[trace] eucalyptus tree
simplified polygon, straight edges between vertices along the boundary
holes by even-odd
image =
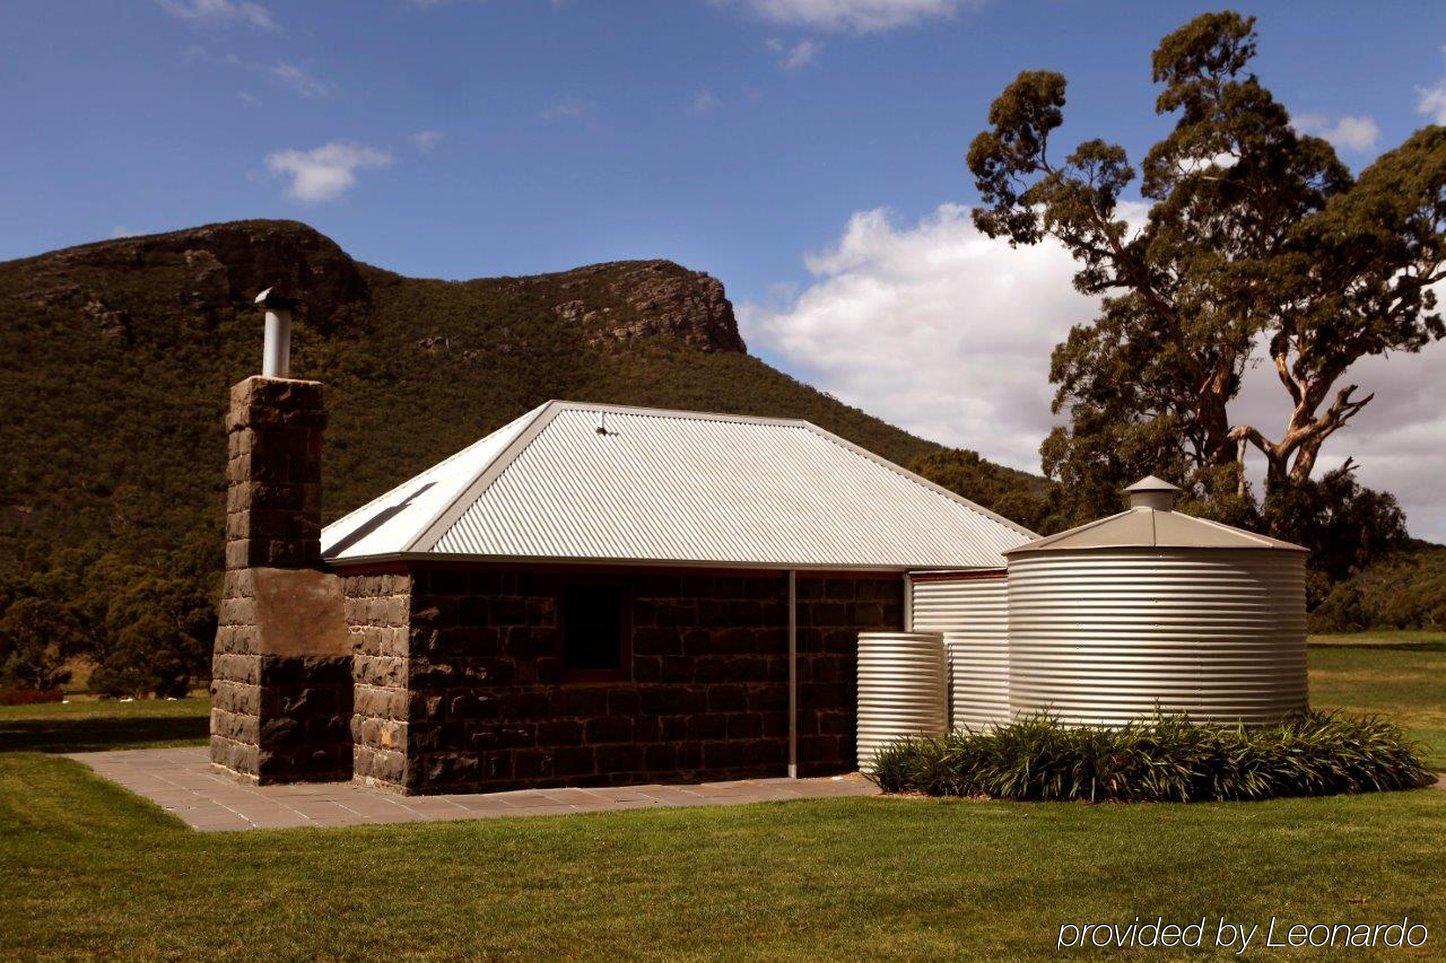
[[[1050,141],[1065,119],[1066,79],[1054,71],[1024,71],[992,102],[988,125],[968,149],[968,165],[982,199],[973,220],[982,233],[1019,245],[1055,238],[1080,265],[1073,282],[1081,292],[1102,298],[1098,317],[1074,328],[1053,353],[1054,411],[1068,415],[1042,445],[1044,465],[1089,512],[1113,506],[1117,484],[1149,471],[1172,473],[1225,516],[1249,509],[1242,469],[1247,444],[1261,451],[1267,463],[1266,502],[1310,480],[1325,440],[1348,424],[1375,396],[1349,377],[1352,365],[1366,355],[1415,351],[1446,334],[1431,285],[1443,277],[1443,222],[1446,212],[1446,127],[1423,128],[1354,177],[1327,141],[1295,130],[1288,112],[1248,69],[1258,47],[1253,18],[1229,11],[1202,15],[1163,39],[1152,57],[1157,113],[1174,117],[1174,128],[1148,151],[1136,171],[1122,146],[1092,138],[1061,158]],[[1283,388],[1282,417],[1276,424],[1250,424],[1232,419],[1230,407],[1253,363],[1269,363]],[[1138,177],[1140,201],[1124,194]]]

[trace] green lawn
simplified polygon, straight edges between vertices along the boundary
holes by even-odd
[[[1446,771],[1446,633],[1388,631],[1382,632],[1312,637],[1310,651],[1310,691],[1313,705],[1340,706],[1350,711],[1376,713],[1397,721],[1420,743],[1429,766]]]
[[[209,699],[193,698],[180,700],[108,701],[78,701],[20,706],[0,706],[0,751],[33,750],[47,752],[79,752],[127,748],[149,748],[202,744],[207,740],[209,729]]]
[[[1164,917],[1181,923],[1221,916],[1247,922],[1389,922],[1407,916],[1431,926],[1431,939],[1416,958],[1440,958],[1446,933],[1446,793],[1439,790],[1253,804],[1098,806],[901,799],[860,799],[513,820],[215,834],[192,833],[158,809],[46,751],[196,742],[205,729],[205,702],[171,702],[0,708],[0,767],[0,955],[238,958],[469,957],[944,957],[1053,958],[1059,924]],[[1441,728],[1440,638],[1312,646],[1314,700],[1398,715],[1424,739]]]

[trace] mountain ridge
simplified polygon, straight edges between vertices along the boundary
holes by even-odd
[[[549,398],[805,418],[903,465],[941,448],[838,401],[749,355],[721,281],[663,259],[613,261],[540,275],[450,280],[411,278],[355,260],[331,239],[299,221],[257,220],[219,223],[157,234],[98,241],[0,263],[0,346],[6,378],[0,401],[10,415],[0,433],[0,543],[23,567],[70,549],[137,560],[183,551],[207,559],[221,542],[224,444],[220,426],[227,386],[256,371],[261,344],[260,313],[251,302],[260,289],[279,283],[302,300],[293,324],[293,371],[326,383],[331,414],[325,460],[324,517],[335,518]]]

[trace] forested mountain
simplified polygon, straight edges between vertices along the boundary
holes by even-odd
[[[222,422],[228,385],[259,370],[262,319],[252,300],[261,289],[278,283],[304,303],[293,324],[293,373],[325,382],[331,418],[325,446],[324,513],[329,521],[551,397],[805,418],[904,465],[942,450],[797,381],[748,354],[720,282],[663,260],[615,262],[539,276],[450,281],[407,278],[354,260],[329,239],[302,223],[245,221],[96,243],[0,264],[0,561],[0,617],[14,600],[42,596],[69,610],[26,613],[12,629],[23,635],[36,619],[59,619],[51,631],[103,661],[128,631],[137,650],[166,624],[197,653],[209,646],[206,626],[220,562],[225,447]],[[975,460],[964,478],[987,477],[988,486],[973,493],[987,500],[1015,488],[1038,493],[1042,479]]]

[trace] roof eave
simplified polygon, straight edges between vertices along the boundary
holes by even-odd
[[[1053,551],[1063,553],[1076,553],[1107,550],[1111,551],[1125,549],[1155,551],[1189,550],[1208,551],[1284,551],[1309,554],[1309,549],[1286,542],[1262,542],[1255,545],[1216,545],[1158,544],[1150,545],[1127,542],[1110,543],[1076,547],[1049,545],[1033,546],[1028,544],[1004,551],[1000,553],[1007,558],[1023,554],[1039,554]]]
[[[429,562],[495,564],[603,565],[624,567],[732,569],[736,570],[886,572],[903,574],[910,572],[958,572],[1003,570],[1003,565],[972,566],[930,564],[807,562],[780,562],[776,561],[616,558],[569,556],[482,555],[459,553],[405,551],[352,557],[324,558],[325,564],[334,569],[384,564]]]

